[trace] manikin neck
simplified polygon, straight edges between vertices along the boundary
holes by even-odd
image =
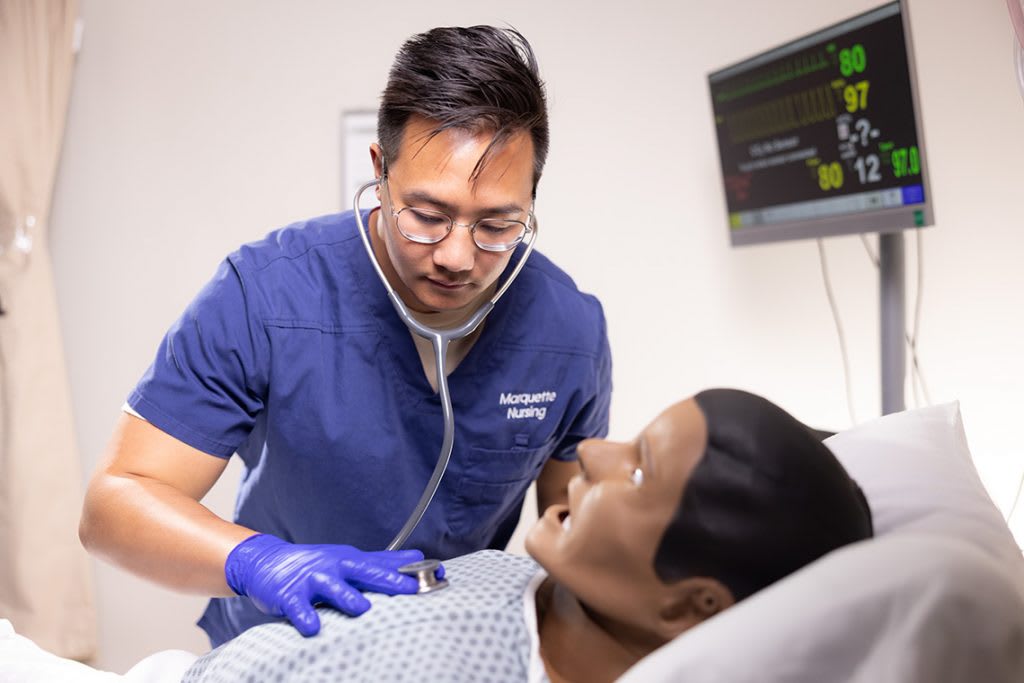
[[[623,675],[631,666],[666,642],[651,634],[617,622],[611,622],[596,615],[583,604],[567,589],[548,577],[538,589],[536,599],[537,620],[541,655],[551,683],[611,682]]]

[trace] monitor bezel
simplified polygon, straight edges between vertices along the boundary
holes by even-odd
[[[709,91],[715,78],[722,78],[725,73],[754,67],[753,62],[764,61],[767,55],[785,50],[798,43],[814,39],[893,5],[897,6],[902,22],[912,103],[921,163],[921,182],[925,202],[905,206],[839,215],[758,225],[750,229],[737,229],[730,226],[728,208],[725,223],[732,246],[744,246],[757,244],[865,233],[889,233],[934,226],[934,212],[929,178],[928,148],[925,140],[919,94],[919,89],[907,0],[894,0],[781,44],[714,71],[708,75]],[[719,180],[725,201],[724,171],[719,153]],[[721,152],[717,134],[715,130],[716,149]]]

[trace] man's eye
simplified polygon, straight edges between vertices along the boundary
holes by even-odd
[[[513,221],[496,221],[489,220],[485,221],[481,221],[476,228],[489,236],[500,236],[508,233],[520,227],[519,224]]]
[[[409,212],[416,221],[422,225],[433,227],[442,225],[447,223],[448,221],[447,217],[436,213],[420,210],[413,209]]]

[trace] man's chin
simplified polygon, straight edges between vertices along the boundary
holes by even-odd
[[[455,312],[471,306],[475,303],[477,289],[469,285],[456,290],[444,290],[428,283],[424,288],[416,292],[417,302],[424,312]]]
[[[429,314],[438,313],[456,313],[468,307],[473,301],[462,301],[440,300],[429,297],[425,299],[419,299],[417,310],[420,312]]]

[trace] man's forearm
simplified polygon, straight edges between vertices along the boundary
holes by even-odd
[[[130,572],[176,590],[213,596],[230,596],[235,594],[227,585],[224,574],[224,564],[228,554],[238,543],[257,532],[221,519],[201,504],[167,484],[135,475],[100,473],[94,478],[86,497],[79,533],[83,543],[89,551]]]

